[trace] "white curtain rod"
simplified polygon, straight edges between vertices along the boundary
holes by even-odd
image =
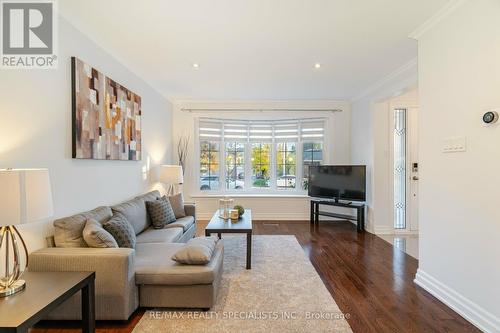
[[[294,112],[305,112],[303,111],[312,112],[328,112],[332,113],[344,111],[340,109],[291,109],[287,108],[279,109],[247,109],[239,108],[235,109],[221,108],[214,109],[202,108],[181,108],[181,111],[186,112],[245,112],[243,111],[249,112],[253,111],[254,112],[277,112],[281,111]]]
[[[282,119],[278,120],[265,120],[253,119],[249,120],[237,119],[217,118],[209,117],[199,117],[200,121],[207,122],[222,122],[231,124],[232,123],[247,123],[251,124],[262,123],[280,123],[301,122],[305,122],[303,123],[318,121],[324,121],[328,118],[322,117],[299,118]]]

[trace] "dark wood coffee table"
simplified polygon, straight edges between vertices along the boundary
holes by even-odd
[[[247,236],[247,250],[246,265],[246,269],[251,269],[251,256],[252,234],[252,217],[250,209],[246,209],[242,217],[236,221],[232,220],[225,220],[219,217],[219,210],[215,213],[205,229],[205,235],[209,236],[213,233],[217,233],[220,240],[222,233],[245,233]]]
[[[4,298],[0,298],[0,332],[28,332],[28,329],[42,319],[66,300],[81,290],[82,316],[82,331],[85,333],[95,332],[95,296],[94,292],[95,272],[26,272],[21,278],[26,281],[26,288],[22,291]]]

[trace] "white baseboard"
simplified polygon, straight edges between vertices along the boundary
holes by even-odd
[[[373,233],[374,233],[377,235],[385,235],[394,234],[394,228],[390,227],[385,227],[375,226],[371,229],[373,229]]]
[[[252,219],[258,221],[268,221],[266,220],[273,221],[309,221],[310,217],[309,214],[283,213],[272,214],[268,213],[256,213],[252,210]],[[197,219],[202,220],[209,220],[213,217],[213,213],[206,213],[200,212],[202,213],[197,213]],[[320,221],[335,221],[339,219],[324,217]],[[350,222],[356,224],[355,220]]]
[[[389,227],[374,227],[366,230],[372,230],[374,234],[379,235],[383,235],[408,236],[413,235],[411,236],[419,235],[419,232],[417,231],[403,230],[405,231],[397,230],[393,229],[395,228]]]
[[[409,236],[417,236],[419,235],[419,231],[413,230],[402,230],[404,231],[399,230],[395,230],[393,233],[394,235]]]
[[[500,319],[456,291],[450,288],[433,277],[418,268],[414,282],[459,314],[478,328],[485,332],[500,332]]]
[[[265,220],[284,221],[309,221],[309,215],[293,214],[281,213],[272,215],[270,214],[257,214],[252,211],[252,219],[257,221],[262,220],[267,221]],[[213,213],[197,213],[197,219],[202,220],[209,220],[213,217]]]

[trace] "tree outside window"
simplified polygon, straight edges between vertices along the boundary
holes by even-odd
[[[251,143],[251,152],[252,174],[252,187],[259,188],[266,188],[270,187],[270,180],[271,158],[271,144],[267,143]]]
[[[200,190],[215,190],[219,189],[219,155],[220,145],[218,142],[204,141],[200,141]]]

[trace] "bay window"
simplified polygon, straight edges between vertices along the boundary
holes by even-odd
[[[311,119],[274,121],[236,120],[225,120],[201,118],[198,125],[199,149],[199,187],[201,191],[249,193],[272,193],[276,190],[280,193],[304,193],[307,189],[309,170],[310,165],[318,165],[323,163],[325,119]]]

